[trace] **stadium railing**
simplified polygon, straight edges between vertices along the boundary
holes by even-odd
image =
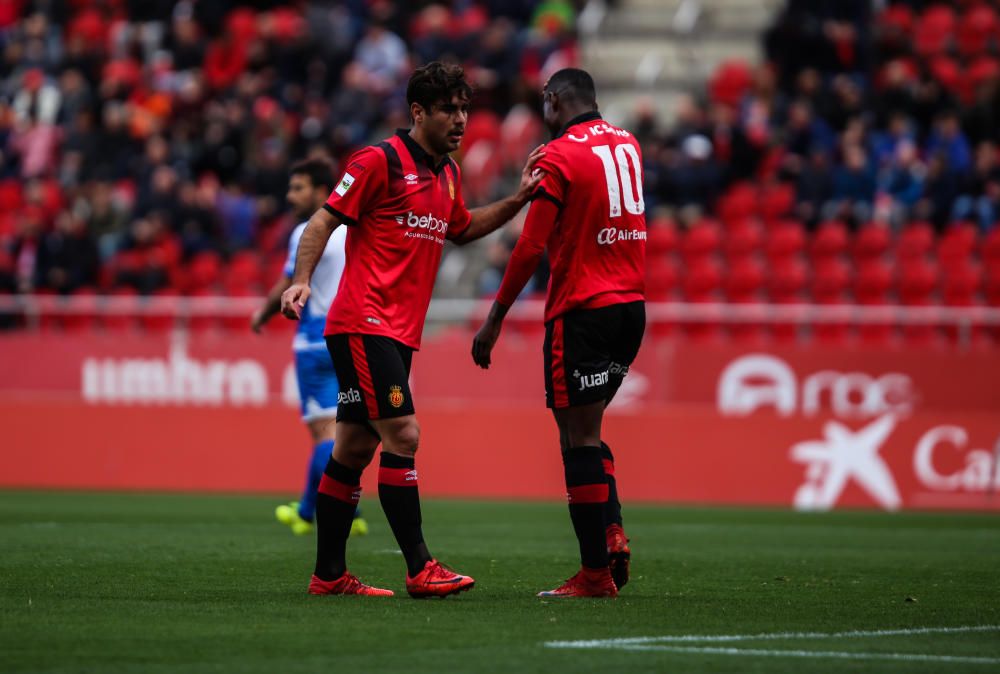
[[[651,325],[715,325],[732,327],[751,325],[774,326],[791,325],[799,327],[829,325],[860,327],[911,327],[924,326],[954,331],[956,345],[969,347],[976,332],[987,329],[994,333],[1000,332],[1000,308],[983,306],[968,307],[836,304],[813,304],[733,303],[715,302],[695,303],[667,301],[647,303],[647,322]],[[96,319],[130,317],[169,317],[176,327],[183,328],[196,319],[248,319],[262,303],[263,297],[187,296],[103,296],[85,297],[42,295],[0,295],[0,318],[18,319],[22,329],[39,329],[47,318],[91,317]],[[490,301],[478,299],[436,299],[431,302],[427,318],[429,324],[478,324],[489,313]],[[508,316],[511,321],[540,323],[544,309],[543,300],[529,299],[516,303]]]

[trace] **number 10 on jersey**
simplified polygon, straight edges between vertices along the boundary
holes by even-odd
[[[609,145],[593,146],[592,151],[601,159],[604,169],[610,207],[609,216],[613,218],[622,216],[622,204],[628,213],[638,216],[644,212],[644,204],[640,161],[637,151],[632,145],[624,143],[615,146],[613,155]],[[634,185],[632,178],[633,173],[635,177]],[[631,163],[632,171],[628,170]]]

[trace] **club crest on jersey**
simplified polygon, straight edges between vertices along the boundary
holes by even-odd
[[[454,183],[451,176],[449,175],[447,176],[448,182],[449,194],[452,201],[455,197],[455,188]]]
[[[355,181],[355,177],[349,173],[345,173],[334,192],[339,196],[344,196],[354,183]]]
[[[401,407],[404,402],[404,396],[402,392],[401,386],[395,385],[390,386],[390,392],[388,398],[390,404],[395,408]]]

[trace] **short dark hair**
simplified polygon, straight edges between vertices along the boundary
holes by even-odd
[[[559,94],[561,98],[572,99],[584,105],[596,106],[596,88],[592,76],[584,70],[575,68],[567,68],[558,71],[549,78],[547,85],[547,90]]]
[[[472,86],[466,81],[464,70],[460,65],[433,61],[415,70],[409,80],[406,93],[408,107],[417,102],[428,112],[437,104],[450,101],[456,94],[467,100],[472,98]]]
[[[290,175],[305,175],[310,179],[313,187],[324,187],[332,189],[334,182],[333,171],[333,167],[331,163],[324,159],[314,158],[300,161],[292,165],[290,169]]]

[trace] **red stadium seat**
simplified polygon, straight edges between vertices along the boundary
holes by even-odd
[[[760,216],[767,222],[783,219],[790,214],[795,203],[796,193],[794,185],[786,183],[775,183],[763,189],[760,195],[759,210]]]
[[[889,250],[891,239],[891,232],[887,226],[877,223],[868,223],[856,234],[852,251],[856,260],[860,263],[880,258]]]
[[[649,300],[660,301],[671,299],[677,288],[679,277],[679,272],[676,264],[672,258],[665,256],[659,256],[647,259],[646,274],[646,293]]]
[[[501,142],[501,120],[497,114],[489,110],[477,110],[470,114],[466,125],[465,134],[463,138],[463,152],[467,151],[480,141],[486,141],[495,146]]]
[[[978,92],[983,85],[993,81],[1000,75],[1000,62],[990,56],[981,56],[966,67],[963,72],[959,85],[958,95],[963,103],[970,106],[974,103]]]
[[[719,199],[716,209],[721,219],[727,223],[743,220],[756,214],[758,203],[757,191],[751,183],[737,183],[728,189]]]
[[[725,295],[730,303],[750,303],[763,301],[762,293],[765,277],[765,271],[763,265],[756,259],[752,257],[744,257],[732,262],[724,283]],[[759,323],[734,323],[729,325],[728,333],[730,337],[744,343],[762,340],[766,333],[763,325]]]
[[[980,252],[981,257],[988,270],[996,268],[1000,268],[1000,223],[997,223],[991,231],[982,240]]]
[[[871,259],[864,262],[859,266],[854,283],[854,291],[855,301],[859,304],[868,306],[877,305],[884,305],[889,303],[889,292],[893,285],[893,278],[892,269],[885,261],[878,259]],[[883,344],[891,340],[893,330],[892,326],[887,324],[862,324],[858,331],[863,342],[874,344]]]
[[[942,288],[942,297],[945,304],[949,306],[974,306],[979,304],[978,299],[980,287],[983,279],[983,273],[981,267],[969,260],[956,262],[944,269]]]
[[[996,11],[990,5],[984,3],[973,6],[966,10],[959,20],[955,35],[958,51],[967,58],[979,55],[986,51],[992,38],[996,38],[998,26]]]
[[[195,255],[187,265],[187,285],[185,289],[190,293],[215,286],[220,281],[222,270],[222,262],[220,256],[212,251],[203,251]]]
[[[976,248],[978,236],[978,231],[972,223],[954,223],[944,234],[937,243],[937,257],[939,262],[946,271],[953,267],[962,265],[971,259]]]
[[[721,268],[718,262],[712,257],[702,257],[694,259],[686,265],[684,277],[682,281],[682,291],[685,300],[692,303],[700,303],[717,302],[722,300],[721,293],[723,277]],[[687,337],[700,341],[714,340],[721,336],[721,327],[720,323],[699,321],[684,324],[684,333]]]
[[[667,219],[655,219],[650,221],[647,230],[647,258],[649,259],[666,256],[676,250],[678,243],[678,235],[674,221]]]
[[[955,60],[946,55],[939,55],[930,60],[928,69],[935,80],[945,89],[953,94],[960,94],[964,91],[965,83],[963,76],[963,70]]]
[[[809,251],[810,259],[815,263],[842,255],[847,251],[849,243],[849,234],[846,224],[840,221],[827,221],[821,223],[809,241]]]
[[[712,220],[700,220],[691,226],[681,241],[680,250],[685,262],[689,264],[693,262],[715,254],[721,249],[721,235],[719,225]]]
[[[731,106],[738,105],[750,87],[752,79],[751,69],[747,62],[733,59],[719,64],[708,83],[708,92],[712,101]]]
[[[731,224],[728,228],[723,247],[724,254],[728,262],[732,263],[755,255],[760,251],[763,240],[763,233],[758,223],[752,219],[746,219]]]
[[[950,43],[955,27],[955,14],[953,8],[943,5],[934,5],[924,11],[918,19],[914,29],[913,43],[914,51],[920,56],[927,58],[944,52]]]
[[[904,34],[909,33],[913,25],[914,21],[912,10],[909,6],[902,4],[891,4],[878,16],[878,26],[884,30],[890,29],[895,31],[900,34]]]
[[[899,302],[907,306],[929,306],[935,304],[934,293],[940,280],[937,266],[923,256],[904,261],[900,266],[896,286]],[[932,325],[905,325],[901,327],[903,336],[909,344],[927,345],[936,342],[940,336],[938,329]]]
[[[260,291],[261,260],[257,254],[251,251],[241,251],[234,254],[225,268],[223,274],[223,284],[228,295],[229,294],[246,291],[256,292]]]
[[[775,303],[782,304],[791,304],[800,303],[805,301],[804,293],[807,283],[808,276],[806,264],[798,257],[787,257],[772,261],[767,281],[767,289],[770,300]],[[779,342],[788,343],[796,340],[800,330],[800,325],[796,323],[774,323],[771,328],[771,334]]]
[[[787,220],[775,225],[770,231],[766,247],[766,255],[772,263],[797,256],[805,249],[806,243],[805,231],[800,223],[793,220]]]
[[[962,262],[955,262],[944,270],[944,277],[942,285],[942,296],[945,304],[949,306],[962,307],[976,306],[980,304],[980,290],[983,284],[983,273],[981,267],[971,261],[967,260]],[[976,338],[982,335],[983,331],[982,326],[961,326],[947,325],[944,332],[952,341],[961,342],[968,338]]]
[[[761,293],[764,286],[765,272],[763,265],[754,258],[747,257],[738,260],[731,264],[724,282],[725,295],[728,301],[736,303],[745,303],[763,301]]]
[[[848,303],[847,291],[851,282],[851,268],[843,258],[836,256],[830,256],[814,261],[813,274],[810,289],[813,303],[824,305],[838,305]],[[819,342],[827,344],[844,344],[849,336],[849,324],[841,322],[823,322],[812,325],[812,334]]]
[[[926,222],[914,222],[906,225],[897,237],[895,253],[898,260],[904,261],[927,256],[933,250],[935,239],[934,229],[931,224]]]

